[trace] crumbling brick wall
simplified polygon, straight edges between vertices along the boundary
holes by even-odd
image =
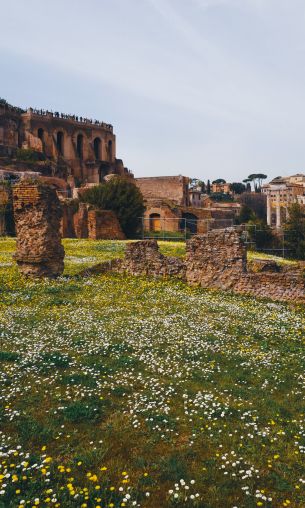
[[[242,237],[241,232],[232,228],[222,230],[214,230],[204,235],[196,236],[187,242],[187,254],[185,260],[163,256],[159,251],[157,242],[153,240],[141,241],[127,244],[125,259],[112,268],[117,271],[125,271],[134,275],[160,276],[169,275],[177,276],[192,285],[199,285],[206,288],[216,288],[224,290],[229,290],[239,293],[269,298],[275,300],[299,302],[305,302],[305,281],[301,268],[290,271],[276,269],[272,263],[264,263],[260,271],[253,272],[247,269],[246,249]]]
[[[32,277],[55,277],[63,273],[64,266],[64,249],[61,244],[60,223],[62,212],[60,203],[55,190],[49,186],[42,184],[38,184],[23,182],[13,188],[13,203],[17,238],[15,258],[19,269],[22,274]]]
[[[75,234],[77,238],[88,238],[88,205],[80,202],[78,210],[74,215],[73,220],[74,218],[74,228]]]
[[[0,236],[2,236],[6,234],[7,233],[6,228],[6,222],[5,217],[6,209],[9,203],[10,199],[10,194],[9,190],[5,185],[1,184],[0,185]]]
[[[126,247],[125,259],[120,266],[120,271],[126,271],[132,274],[137,275],[168,276],[168,275],[184,278],[185,276],[185,266],[182,260],[178,258],[165,256],[161,254],[156,240],[147,240],[143,241],[128,243]]]
[[[300,302],[305,302],[305,282],[301,273],[291,273],[287,272],[279,273],[266,273],[268,272],[250,273],[243,274],[234,286],[234,291],[238,293],[250,294],[256,296],[269,298],[274,300],[278,300]]]
[[[65,200],[61,200],[62,211],[61,228],[61,234],[62,238],[88,238],[88,205],[84,203],[78,203],[77,200],[71,199],[67,199]]]
[[[232,288],[246,270],[246,248],[239,232],[234,229],[225,229],[223,230],[213,230],[204,235],[194,237],[187,242],[186,247],[186,279],[189,284],[199,284],[204,287],[227,289]]]
[[[102,239],[114,239],[121,240],[125,239],[125,235],[122,231],[120,224],[114,212],[109,210],[101,210],[93,208],[88,210],[88,237],[95,240]]]

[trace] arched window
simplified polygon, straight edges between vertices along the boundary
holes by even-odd
[[[156,213],[152,213],[149,217],[149,225],[150,231],[160,231],[161,229],[161,219],[160,214]]]
[[[108,142],[108,159],[111,163],[112,159],[112,142],[110,139]]]
[[[83,157],[83,136],[82,134],[78,134],[77,139],[77,154],[80,159],[84,158]]]
[[[96,161],[101,159],[101,141],[98,137],[94,139],[94,151]]]
[[[37,132],[38,137],[43,143],[44,139],[44,132],[43,128],[39,128]]]
[[[64,155],[64,135],[62,131],[58,131],[57,133],[56,142],[57,148],[59,155]]]

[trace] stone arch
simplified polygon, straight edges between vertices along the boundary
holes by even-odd
[[[149,230],[152,231],[160,231],[161,229],[161,215],[158,213],[151,213],[149,216]]]
[[[84,137],[82,133],[80,133],[77,135],[76,142],[76,146],[77,156],[81,159],[83,158],[84,146]]]
[[[59,155],[64,156],[64,139],[65,141],[64,132],[60,130],[56,132],[56,144],[57,150]]]
[[[108,159],[111,163],[112,160],[113,154],[113,144],[112,140],[109,140],[107,145],[108,151]]]
[[[191,213],[187,212],[183,213],[182,214],[181,229],[185,229],[191,233],[192,234],[197,234],[197,225],[198,217],[195,215]]]
[[[38,128],[37,132],[37,136],[42,142],[42,143],[44,142],[44,138],[45,132],[43,128],[41,127],[39,128]]]
[[[93,142],[94,153],[96,161],[97,160],[101,160],[101,154],[102,142],[100,138],[98,137],[96,137]]]

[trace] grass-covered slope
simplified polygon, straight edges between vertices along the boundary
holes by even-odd
[[[67,254],[66,275],[57,281],[32,282],[21,279],[11,261],[14,244],[13,240],[2,240],[0,248],[0,507],[38,506],[73,507],[106,507],[137,506],[153,508],[176,506],[211,508],[305,506],[305,360],[304,343],[305,317],[304,308],[272,303],[250,298],[192,288],[176,281],[155,281],[109,274],[82,280],[74,275],[86,266],[124,254],[124,243],[65,240]],[[162,244],[162,252],[182,256],[184,248],[179,244]]]

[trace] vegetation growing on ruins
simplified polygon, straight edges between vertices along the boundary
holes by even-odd
[[[114,211],[119,221],[124,234],[129,238],[135,235],[141,223],[141,218],[145,209],[142,194],[136,185],[128,179],[124,178],[117,178],[115,177],[110,180],[102,183],[91,188],[82,193],[81,198],[84,202],[94,205],[101,209]]]
[[[65,276],[55,281],[27,281],[19,277],[11,259],[15,241],[0,239],[0,507],[42,506],[95,508],[140,506],[148,508],[165,507],[296,507],[302,506],[305,493],[304,453],[305,449],[304,365],[305,317],[304,308],[189,287],[177,281],[150,280],[110,274],[83,279],[76,275],[86,266],[123,255],[124,242],[64,240],[67,255]],[[184,244],[163,242],[160,249],[167,254],[184,255]]]

